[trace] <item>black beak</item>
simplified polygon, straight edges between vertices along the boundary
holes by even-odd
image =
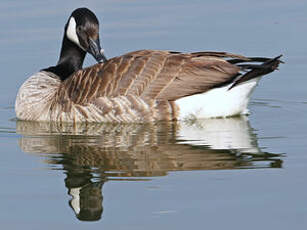
[[[106,62],[107,60],[107,59],[104,54],[102,49],[101,48],[99,40],[99,37],[98,39],[94,41],[93,39],[89,38],[89,47],[87,51],[88,53],[92,54],[94,58],[95,58],[97,62]]]

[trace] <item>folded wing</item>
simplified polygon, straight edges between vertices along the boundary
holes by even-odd
[[[140,97],[146,101],[149,100],[173,101],[179,98],[205,92],[213,88],[233,81],[240,73],[241,68],[237,65],[231,63],[231,59],[234,62],[244,62],[249,60],[248,58],[238,55],[221,52],[201,52],[184,54],[175,52],[147,50],[141,50],[110,59],[107,63],[100,63],[88,68],[78,71],[65,81],[63,85],[63,90],[68,98],[77,104],[82,104],[90,102],[99,97],[112,97],[132,95]]]

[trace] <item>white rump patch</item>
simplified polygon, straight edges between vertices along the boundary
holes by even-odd
[[[79,39],[76,32],[76,22],[74,18],[75,17],[71,17],[69,21],[68,26],[66,31],[66,35],[68,38],[69,39],[79,46],[80,48],[84,50],[84,49],[80,44]]]
[[[183,120],[185,119],[204,118],[227,117],[242,114],[248,114],[248,110],[247,108],[250,97],[260,78],[258,77],[242,83],[236,86],[230,90],[228,90],[233,83],[223,87],[215,88],[206,92],[202,94],[198,94],[186,97],[176,100],[176,102],[180,109],[180,114],[179,119]]]

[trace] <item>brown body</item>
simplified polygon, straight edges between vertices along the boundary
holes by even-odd
[[[219,52],[203,52],[183,54],[175,52],[148,50],[141,50],[110,59],[105,63],[99,63],[93,66],[78,71],[62,82],[54,73],[40,72],[45,77],[33,75],[20,89],[16,102],[16,113],[18,118],[24,120],[41,120],[75,122],[147,122],[157,120],[174,120],[178,118],[179,110],[175,104],[176,100],[184,97],[206,92],[214,88],[228,85],[232,86],[270,72],[277,68],[280,61],[278,59],[248,58],[238,55]],[[251,65],[237,65],[241,62],[263,61],[256,68]],[[44,95],[42,99],[34,100],[37,94]]]

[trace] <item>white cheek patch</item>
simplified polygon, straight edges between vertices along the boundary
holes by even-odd
[[[80,44],[79,39],[76,32],[76,22],[74,18],[75,17],[71,17],[69,21],[66,33],[66,35],[68,38],[69,39],[79,46],[80,48],[84,50],[84,49]]]

